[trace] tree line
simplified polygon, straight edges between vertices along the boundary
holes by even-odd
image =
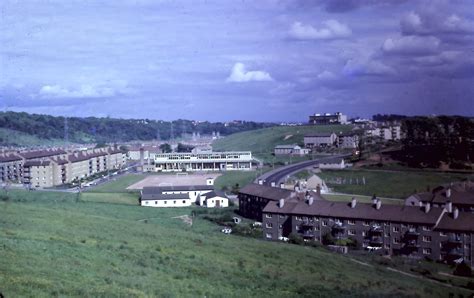
[[[198,133],[201,135],[207,135],[217,132],[222,136],[243,131],[269,127],[275,125],[270,123],[261,123],[249,121],[237,121],[228,123],[218,122],[198,122],[182,119],[171,121],[166,121],[147,119],[125,119],[88,117],[84,118],[74,117],[69,117],[55,116],[7,111],[9,112],[0,112],[0,128],[4,128],[32,135],[42,139],[65,139],[66,135],[65,131],[67,126],[67,137],[70,142],[80,143],[95,142],[145,141],[150,140],[168,140],[182,136],[186,134]]]

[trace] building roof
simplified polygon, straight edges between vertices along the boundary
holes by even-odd
[[[24,167],[39,166],[49,166],[51,163],[51,161],[47,160],[29,160],[24,163]]]
[[[434,225],[443,211],[441,208],[433,208],[427,213],[421,207],[390,205],[382,204],[381,208],[377,209],[371,204],[357,202],[355,208],[351,208],[350,203],[342,202],[335,202],[323,200],[314,200],[312,206],[304,201],[299,201],[295,203],[285,203],[283,208],[279,208],[278,203],[274,201],[268,203],[262,212],[277,213],[282,213],[294,215],[304,215],[330,217],[353,219],[370,220],[387,221]],[[288,204],[287,208],[284,207]]]
[[[466,212],[459,212],[459,216],[455,219],[452,214],[446,213],[442,218],[437,227],[438,229],[447,230],[454,230],[468,232],[474,232],[474,213]]]
[[[454,205],[469,205],[474,206],[474,183],[466,181],[465,182],[455,183],[448,186],[439,186],[434,188],[432,192],[426,192],[418,193],[410,195],[425,203],[430,202],[434,204],[444,204],[450,200]],[[451,194],[448,198],[447,193],[447,189],[451,189]]]
[[[26,159],[34,159],[38,158],[49,157],[57,155],[66,154],[67,152],[61,149],[48,149],[46,150],[40,150],[32,151],[20,152],[19,155]]]
[[[333,132],[320,132],[318,133],[314,133],[303,136],[305,137],[329,137],[335,133]]]
[[[291,144],[289,145],[279,145],[275,146],[275,149],[295,149],[296,147],[301,148],[301,147],[295,144]]]
[[[185,185],[183,186],[157,186],[143,187],[142,193],[161,193],[167,191],[195,191],[210,190],[214,190],[214,186],[212,185]]]
[[[292,192],[291,191],[286,189],[257,184],[252,183],[254,184],[249,184],[242,188],[239,192],[245,194],[259,197],[264,198],[275,201],[280,199],[282,198],[286,199],[290,197]]]
[[[23,159],[19,156],[14,154],[6,154],[4,155],[0,155],[0,162],[4,162],[19,161]]]
[[[152,193],[142,193],[141,198],[141,200],[190,200],[189,195],[187,194],[172,194]]]
[[[209,199],[217,197],[227,198],[227,197],[224,192],[218,191],[214,191],[216,190],[212,191],[208,193],[204,194],[205,198],[206,196],[206,200]]]

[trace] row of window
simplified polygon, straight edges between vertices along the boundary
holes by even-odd
[[[168,201],[166,200],[162,201],[165,203],[163,204],[168,204]],[[186,202],[186,200],[182,200],[182,203],[185,204]],[[149,201],[145,201],[145,204],[148,205],[149,203]],[[178,202],[175,200],[174,199],[173,204],[175,204]],[[158,201],[154,201],[155,205],[157,205]]]

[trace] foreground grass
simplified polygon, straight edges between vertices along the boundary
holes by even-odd
[[[273,161],[273,156],[271,156],[276,145],[287,144],[298,144],[303,145],[303,141],[304,135],[319,132],[344,132],[352,129],[352,125],[337,125],[311,126],[279,126],[255,130],[237,133],[215,141],[212,145],[215,151],[240,150],[249,150],[257,157],[268,163],[277,162],[285,162],[290,159],[285,157],[280,157]]]
[[[386,171],[356,170],[328,170],[318,174],[326,183],[332,189],[337,192],[370,196],[375,194],[382,197],[397,198],[405,198],[415,192],[426,191],[428,187],[431,189],[441,184],[457,181],[467,178],[473,178],[474,175],[470,174],[443,173],[433,172],[418,172],[408,171],[404,172]],[[345,180],[344,184],[339,184],[334,181],[338,180]],[[362,178],[365,178],[366,184],[362,185]],[[355,185],[357,179],[359,184]]]
[[[349,261],[346,257],[315,248],[305,247],[222,234],[218,227],[205,220],[197,218],[191,227],[173,217],[190,214],[193,208],[148,208],[118,204],[90,202],[82,200],[76,201],[76,194],[16,191],[10,194],[10,201],[0,202],[0,290],[6,297],[27,296],[43,297],[58,296],[126,296],[134,297],[157,296],[288,296],[317,296],[327,297],[342,296],[445,297],[449,295],[468,294],[459,289],[454,289],[394,273],[376,265],[369,270],[366,266]]]

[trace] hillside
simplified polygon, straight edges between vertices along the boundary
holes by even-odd
[[[271,126],[275,124],[240,121],[228,123],[221,123],[199,122],[188,120],[175,120],[170,122],[146,119],[122,119],[89,117],[85,118],[67,117],[68,141],[76,143],[106,142],[141,141],[160,139],[168,141],[171,137],[178,138],[186,134],[199,133],[203,135],[209,135],[217,131],[223,136],[238,132]],[[0,145],[32,146],[37,145],[48,145],[60,143],[64,140],[66,123],[65,118],[45,115],[11,112],[0,112]]]
[[[264,159],[268,159],[268,155],[272,153],[275,146],[282,144],[296,144],[303,145],[303,141],[304,135],[313,133],[326,132],[343,132],[350,131],[353,126],[351,125],[337,125],[311,126],[277,126],[238,133],[226,137],[218,140],[214,141],[212,145],[214,150],[218,151],[223,150],[250,150],[256,156]]]
[[[277,297],[281,296],[334,297],[379,297],[383,296],[400,297],[442,297],[467,295],[466,291],[394,272],[375,262],[370,265],[350,261],[349,257],[331,253],[324,249],[268,242],[262,240],[222,234],[217,226],[199,216],[191,227],[176,217],[190,214],[195,208],[147,208],[136,206],[136,199],[117,198],[114,193],[83,193],[77,202],[77,194],[16,191],[10,191],[8,200],[3,195],[0,204],[2,215],[0,222],[0,292],[7,297],[30,296],[40,297],[61,296],[116,296],[139,297],[163,296],[222,297]]]

